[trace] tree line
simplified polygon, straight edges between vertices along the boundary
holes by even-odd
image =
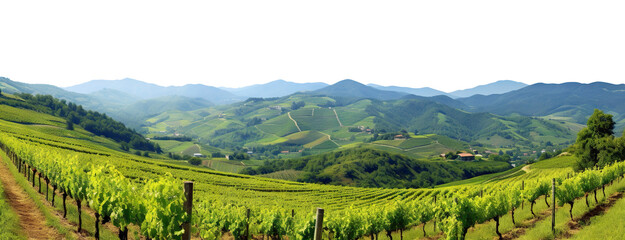
[[[86,110],[80,105],[57,99],[50,95],[34,95],[26,93],[18,93],[14,95],[21,99],[5,98],[0,98],[0,103],[6,105],[18,108],[27,109],[52,115],[66,119],[67,128],[71,130],[74,125],[78,125],[87,131],[99,136],[103,136],[114,140],[122,144],[122,150],[131,147],[138,150],[157,152],[162,152],[160,146],[147,140],[133,129],[127,128],[124,124],[113,119],[104,114],[94,111]]]

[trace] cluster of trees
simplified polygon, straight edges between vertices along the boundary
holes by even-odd
[[[379,140],[392,140],[394,139],[396,135],[401,135],[405,138],[410,138],[410,135],[404,130],[403,130],[399,132],[384,133],[380,134],[378,133],[374,133],[372,137],[368,140],[366,141],[371,142]]]
[[[190,137],[186,136],[157,136],[152,138],[152,139],[157,140],[173,140],[183,142],[193,141],[194,140]]]
[[[99,136],[103,136],[114,140],[120,142],[129,144],[132,148],[146,151],[159,152],[160,148],[155,144],[147,140],[141,135],[135,131],[126,127],[123,123],[118,122],[104,114],[94,111],[86,110],[80,105],[72,103],[68,103],[64,100],[60,100],[55,98],[50,95],[33,95],[25,93],[20,93],[15,95],[23,100],[8,98],[2,98],[1,103],[7,105],[19,108],[27,109],[49,114],[67,119],[67,129],[73,129],[74,125],[78,125],[87,131]]]
[[[616,138],[614,135],[614,127],[615,123],[612,118],[612,115],[603,113],[603,112],[595,108],[594,112],[587,121],[587,126],[578,133],[576,142],[573,148],[578,159],[576,166],[576,170],[581,170],[596,167],[603,167],[625,158],[625,137]]]
[[[250,159],[249,153],[248,155],[245,151],[234,151],[230,156],[230,160],[246,160]]]
[[[296,110],[305,106],[307,104],[303,101],[299,101],[297,102],[293,101],[291,105],[291,109],[294,110]]]
[[[257,117],[254,117],[248,121],[246,125],[248,126],[248,127],[257,125],[262,123],[262,119],[261,119]]]
[[[188,155],[172,153],[170,151],[168,154],[169,158],[176,160],[190,160],[192,157]]]
[[[489,160],[496,161],[505,162],[509,162],[511,159],[510,155],[506,154],[498,155],[493,154],[489,155]]]

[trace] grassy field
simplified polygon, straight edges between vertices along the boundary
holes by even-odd
[[[224,172],[237,173],[242,169],[246,167],[241,161],[234,161],[223,159],[211,159],[209,160],[204,160],[204,166],[206,166],[210,168],[215,170]]]
[[[282,115],[271,119],[261,124],[256,126],[260,130],[267,133],[272,134],[279,136],[285,136],[293,133],[298,132],[298,130],[293,121],[286,115]]]
[[[296,120],[298,124],[302,131],[310,130],[323,131],[329,129],[340,127],[333,110],[325,108],[314,108],[314,116],[313,113],[313,108],[304,108],[291,112],[291,117]]]
[[[590,224],[579,231],[572,239],[595,239],[612,240],[623,239],[623,235],[620,235],[619,232],[615,232],[614,229],[619,229],[617,230],[625,229],[625,221],[623,221],[623,216],[625,216],[625,199],[620,199],[610,208],[608,212],[602,215],[596,216],[591,218],[586,224]],[[620,191],[625,191],[625,189],[620,189]]]

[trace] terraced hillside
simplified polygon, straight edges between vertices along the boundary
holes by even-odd
[[[563,121],[517,116],[504,117],[486,113],[468,113],[425,99],[416,98],[385,101],[370,99],[351,99],[298,93],[286,97],[265,99],[259,98],[252,98],[240,103],[224,106],[218,106],[186,112],[175,111],[165,112],[146,121],[149,136],[180,134],[192,137],[203,143],[228,150],[243,148],[250,149],[257,154],[252,156],[261,159],[284,157],[298,157],[303,154],[291,154],[295,152],[304,151],[304,155],[318,154],[339,149],[367,146],[426,159],[436,158],[440,153],[463,151],[478,147],[525,151],[541,150],[547,146],[565,147],[575,139],[575,134],[582,126]],[[375,134],[397,133],[407,131],[417,138],[439,135],[438,139],[428,140],[411,139],[401,146],[395,146],[401,142],[392,141],[368,143]],[[300,138],[301,134],[320,133],[328,137],[310,137]],[[289,154],[279,154],[289,150]]]

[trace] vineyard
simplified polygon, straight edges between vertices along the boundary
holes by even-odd
[[[324,208],[323,238],[339,239],[380,238],[404,237],[413,239],[425,236],[450,239],[491,239],[495,237],[544,238],[566,235],[569,221],[581,218],[622,190],[625,184],[620,180],[625,172],[625,163],[618,163],[604,168],[577,173],[563,163],[567,157],[548,160],[529,166],[530,171],[520,172],[478,184],[469,184],[431,189],[390,189],[343,187],[292,182],[179,166],[111,150],[85,137],[62,137],[20,124],[0,120],[0,145],[13,164],[41,192],[44,188],[58,194],[61,199],[48,199],[54,204],[64,204],[67,197],[74,199],[78,209],[88,207],[95,212],[96,224],[110,222],[120,230],[119,239],[127,239],[129,225],[138,228],[141,235],[154,239],[179,239],[184,235],[183,225],[189,224],[192,238],[219,239],[224,235],[239,239],[264,236],[273,239],[314,239],[316,219],[315,209]],[[184,181],[193,181],[192,218],[186,213],[184,204],[189,193],[183,186]],[[552,231],[551,213],[555,213],[556,221]],[[546,166],[547,161],[559,167]],[[524,234],[517,234],[520,228],[524,228]],[[555,185],[555,198],[551,191]]]

